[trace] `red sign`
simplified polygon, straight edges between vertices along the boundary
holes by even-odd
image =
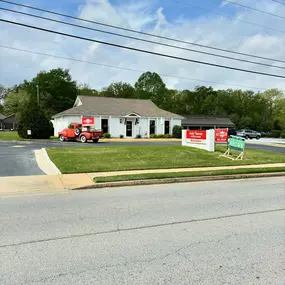
[[[228,129],[215,129],[215,142],[218,143],[227,143],[228,139]]]
[[[88,126],[93,125],[95,124],[95,120],[94,117],[82,117],[82,125]]]
[[[204,143],[206,139],[206,131],[204,130],[187,130],[186,133],[186,139],[192,141],[190,142],[199,143]]]

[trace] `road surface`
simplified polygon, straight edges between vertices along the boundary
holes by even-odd
[[[211,285],[232,284],[285,285],[285,178],[260,179],[217,182],[135,187],[78,192],[60,195],[38,196],[0,199],[1,238],[0,243],[0,285],[18,284],[63,285],[93,284],[97,285],[144,285],[148,284],[181,285]]]

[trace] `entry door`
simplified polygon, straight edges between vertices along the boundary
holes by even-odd
[[[132,137],[132,133],[133,125],[132,121],[127,121],[126,126],[126,136],[128,137]]]

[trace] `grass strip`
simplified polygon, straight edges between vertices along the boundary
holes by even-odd
[[[261,168],[239,169],[218,170],[210,171],[205,171],[183,172],[177,172],[155,173],[138,174],[126,175],[111,176],[101,177],[95,177],[93,181],[96,183],[115,182],[124,181],[145,180],[154,179],[180,178],[187,177],[210,176],[228,175],[239,174],[249,174],[266,173],[281,172],[285,172],[285,167],[274,167],[272,168]]]

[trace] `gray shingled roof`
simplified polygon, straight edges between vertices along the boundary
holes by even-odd
[[[1,112],[0,115],[0,120],[3,120],[5,117]]]
[[[232,127],[235,125],[234,124],[230,119],[229,117],[210,116],[196,115],[190,115],[186,116],[183,116],[186,118],[182,120],[182,125],[185,126],[212,126],[214,125],[228,127]]]
[[[127,115],[131,113],[135,113],[142,117],[165,117],[172,118],[183,119],[183,117],[179,115],[168,112],[159,108],[150,100],[132,99],[118,98],[108,97],[86,96],[78,96],[82,104],[82,105],[66,110],[53,116],[53,118],[69,115],[95,115],[118,116],[123,116]]]

